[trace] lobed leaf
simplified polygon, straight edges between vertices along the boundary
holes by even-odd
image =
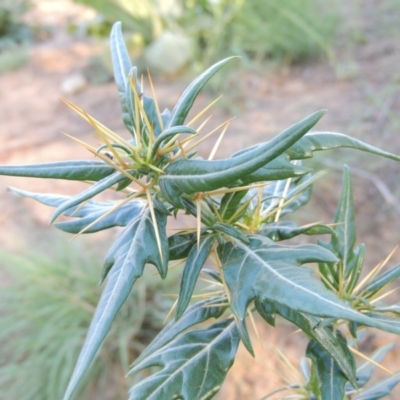
[[[168,248],[165,229],[166,225],[166,217],[156,212],[158,228],[160,235],[163,254],[159,254],[155,230],[149,209],[148,208],[124,229],[129,232],[129,241],[114,253],[114,264],[109,273],[107,282],[95,312],[84,343],[73,373],[64,396],[64,400],[70,400],[89,367],[106,336],[116,315],[128,296],[136,280],[142,275],[145,264],[150,263],[155,265],[161,276],[165,277],[167,272]]]
[[[99,181],[111,175],[116,170],[104,162],[100,161],[72,160],[70,161],[64,161],[38,164],[14,166],[0,166],[0,175],[53,179],[59,179],[81,181]]]
[[[218,296],[210,299],[203,300],[196,303],[187,309],[178,321],[172,320],[168,323],[156,337],[147,347],[133,363],[131,367],[134,367],[155,352],[161,349],[177,336],[191,327],[212,318],[216,319],[222,315],[226,308],[221,306],[220,304],[226,302],[226,296]],[[130,375],[132,371],[127,374]]]
[[[144,399],[151,400],[180,398],[197,400],[202,399],[206,400],[211,399],[219,390],[229,369],[233,363],[239,342],[239,338],[236,326],[232,318],[216,323],[202,330],[186,332],[170,342],[164,347],[154,352],[135,366],[131,371],[131,374],[152,366],[160,366],[161,370],[142,380],[131,388],[129,399]]]
[[[184,208],[181,199],[182,195],[191,195],[197,192],[206,192],[228,186],[257,170],[280,155],[309,131],[318,121],[326,111],[318,111],[279,134],[272,140],[235,157],[221,160],[205,160],[179,159],[168,166],[165,170],[166,174],[160,176],[159,182],[161,190],[166,200],[177,207]]]
[[[231,310],[240,319],[244,319],[248,305],[254,299],[281,304],[295,310],[322,317],[345,319],[394,333],[400,333],[400,327],[382,319],[372,318],[353,309],[349,304],[338,297],[333,291],[329,290],[318,280],[311,276],[312,270],[300,267],[303,263],[316,262],[334,263],[338,260],[331,252],[317,245],[285,246],[271,243],[268,239],[255,235],[250,238],[251,242],[247,245],[235,239],[230,243],[218,247],[224,275],[231,297]]]

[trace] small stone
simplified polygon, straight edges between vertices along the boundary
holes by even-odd
[[[81,91],[86,87],[88,83],[86,78],[85,77],[82,73],[76,73],[69,76],[61,82],[60,89],[61,90],[63,94],[70,95],[76,94],[77,93]]]

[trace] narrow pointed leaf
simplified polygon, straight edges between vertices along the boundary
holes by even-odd
[[[51,223],[55,221],[56,218],[72,207],[76,206],[100,193],[116,184],[125,178],[125,176],[119,173],[114,173],[114,174],[97,182],[79,194],[71,198],[60,205],[54,212],[51,219]]]
[[[237,239],[245,243],[249,243],[249,239],[247,237],[243,232],[231,225],[223,223],[217,223],[213,225],[213,229],[217,231],[219,231],[226,234],[227,235]]]
[[[321,400],[340,400],[344,398],[345,392],[345,386],[347,379],[331,356],[326,351],[318,342],[312,339],[309,343],[306,352],[306,356],[310,358],[314,364],[318,379]],[[341,335],[340,331],[337,331],[338,339],[343,341],[344,344],[347,340]]]
[[[178,320],[182,315],[186,309],[191,299],[199,274],[207,259],[214,243],[216,239],[215,235],[208,235],[200,241],[199,245],[194,245],[191,249],[186,262],[181,281],[180,289],[177,306],[176,307],[176,319]]]
[[[335,293],[328,289],[318,280],[311,276],[312,270],[299,266],[305,263],[312,262],[337,262],[337,258],[329,251],[317,245],[289,246],[284,246],[272,243],[267,239],[256,235],[251,238],[251,243],[247,245],[234,239],[232,243],[228,243],[218,248],[225,278],[231,297],[231,310],[239,318],[243,319],[249,304],[253,299],[281,304],[295,310],[318,316],[336,318],[342,318],[394,333],[400,333],[400,326],[390,324],[386,321],[369,317],[351,308],[349,304],[338,297]]]
[[[163,348],[155,352],[133,368],[133,373],[152,366],[160,366],[162,369],[151,376],[142,380],[131,388],[129,400],[140,399],[152,400],[167,399],[180,399],[206,400],[211,399],[219,390],[229,369],[233,363],[239,342],[239,338],[235,322],[231,320],[225,320],[214,324],[202,330],[187,332],[170,342]]]
[[[344,275],[346,278],[349,274],[349,262],[353,255],[353,248],[355,244],[356,236],[355,217],[355,213],[353,199],[353,195],[352,182],[348,167],[345,166],[344,170],[341,195],[334,219],[336,235],[332,237],[332,246],[331,250],[342,260]]]
[[[398,161],[400,161],[400,157],[385,151],[343,134],[331,132],[313,132],[306,135],[289,149],[286,152],[290,158],[290,159],[295,160],[310,158],[313,156],[313,152],[318,151],[329,150],[337,148],[350,148],[378,155]]]
[[[110,40],[111,54],[114,72],[114,78],[120,94],[124,92],[126,87],[127,80],[128,74],[132,67],[132,65],[124,40],[121,29],[121,22],[117,22],[113,25],[110,36]]]
[[[76,206],[67,210],[64,215],[78,218],[70,221],[65,221],[55,224],[56,227],[66,232],[76,234],[101,217],[118,203],[114,202],[99,202],[91,200],[86,203],[81,207]],[[140,214],[144,207],[145,203],[140,200],[135,200],[123,205],[111,214],[88,229],[84,233],[91,233],[117,226],[126,226],[129,222]],[[12,192],[23,197],[32,198],[47,206],[57,207],[71,199],[71,196],[66,196],[50,194],[34,193],[13,188],[9,188]]]
[[[314,316],[304,313],[296,311],[280,304],[276,304],[275,311],[283,317],[297,326],[311,338],[317,342],[332,358],[349,381],[356,387],[357,385],[356,370],[356,366],[353,354],[350,351],[346,343],[338,339],[337,335],[334,334],[330,328],[321,324],[321,320]],[[259,308],[263,309],[264,305],[262,304]]]
[[[149,96],[143,95],[143,107],[149,122],[152,127],[153,131],[155,137],[158,137],[162,131],[162,127],[160,124],[160,120],[155,104],[155,100]],[[162,122],[163,120],[163,125],[165,126],[168,124],[164,121],[163,114],[160,115]]]
[[[78,160],[74,161],[66,161],[37,164],[14,166],[0,166],[0,175],[27,177],[42,178],[59,179],[81,181],[87,180],[92,181],[98,181],[112,174],[115,170],[110,166],[104,162],[100,161],[95,161]]]
[[[134,127],[134,118],[132,105],[129,97],[132,93],[129,80],[134,78],[136,83],[136,68],[133,67],[125,44],[121,29],[121,22],[116,22],[112,28],[110,36],[110,45],[112,61],[114,73],[114,78],[118,89],[123,116],[123,121],[129,132],[133,133]]]
[[[312,171],[311,170],[300,165],[295,165],[289,162],[286,155],[282,155],[273,160],[260,168],[254,172],[248,175],[241,178],[241,185],[247,185],[251,183],[267,181],[279,180],[302,176]]]
[[[226,308],[217,305],[227,301],[226,296],[218,296],[213,298],[200,301],[196,303],[187,309],[178,321],[172,320],[168,323],[156,337],[132,364],[133,367],[140,363],[140,362],[153,354],[154,352],[159,350],[184,331],[193,326],[213,318],[217,318],[222,315]]]
[[[352,398],[352,400],[377,400],[390,395],[393,389],[400,381],[400,373],[399,373],[378,382],[372,386],[368,388],[361,391]]]
[[[116,253],[114,263],[108,276],[107,282],[88,331],[87,336],[65,394],[64,400],[70,400],[89,367],[106,336],[117,313],[125,301],[137,279],[142,275],[145,264],[150,263],[156,266],[161,276],[165,277],[167,270],[167,244],[165,228],[167,218],[157,213],[158,229],[161,237],[164,254],[159,255],[156,237],[150,211],[148,208],[127,227],[133,233],[129,245],[123,247]]]
[[[141,89],[139,84],[137,81],[137,68],[132,66],[127,74],[127,78],[125,81],[125,87],[123,91],[119,91],[121,105],[123,116],[123,121],[128,130],[133,134],[136,128],[136,119],[140,116],[135,114],[135,95],[132,89],[132,85],[136,85],[136,89],[139,96]],[[141,125],[141,121],[139,121],[139,128]]]
[[[400,274],[400,264],[396,265],[378,276],[374,279],[364,285],[358,292],[359,293],[363,292],[365,297],[370,297],[380,290],[394,281],[399,278]]]
[[[168,127],[172,127],[178,125],[183,125],[186,118],[197,96],[201,90],[210,79],[224,66],[231,61],[238,57],[229,57],[213,65],[200,75],[189,85],[180,98],[177,103],[172,112],[168,125]]]
[[[280,201],[283,200],[287,204],[281,209],[280,214],[281,217],[294,212],[306,204],[307,204],[311,197],[313,183],[324,173],[323,171],[315,174],[309,174],[299,178],[290,179],[289,186],[286,192],[287,180],[282,180],[274,182],[263,189],[263,200],[262,209],[263,213],[269,213],[280,206]],[[257,194],[256,189],[251,189],[249,195]],[[257,206],[255,200],[253,206]]]
[[[307,133],[318,121],[326,111],[318,111],[284,131],[270,141],[259,146],[238,156],[221,160],[197,160],[179,159],[168,166],[165,171],[167,173],[159,177],[160,187],[166,200],[177,207],[184,208],[180,198],[184,194],[189,195],[199,192],[204,192],[213,190],[233,184],[247,175],[252,173],[277,157]]]
[[[196,133],[196,130],[190,127],[182,125],[178,125],[180,126],[175,126],[167,129],[162,132],[157,138],[153,145],[152,152],[152,159],[156,154],[159,148],[163,141],[170,139],[174,136],[178,134],[192,134],[192,135]]]
[[[245,196],[248,190],[242,190],[240,191],[225,193],[221,200],[219,208],[219,213],[222,219],[226,221],[230,219],[236,212],[239,208],[242,200]]]
[[[366,249],[364,244],[359,244],[353,252],[349,261],[349,269],[351,272],[349,279],[346,285],[346,291],[349,293],[353,293],[355,287],[359,280],[363,267],[364,263],[365,249]]]
[[[265,224],[259,232],[260,235],[264,235],[275,241],[287,240],[302,234],[309,235],[320,235],[327,234],[334,235],[335,233],[334,229],[326,225],[320,224],[311,224],[304,226],[299,226],[293,222],[289,221],[280,221],[275,223]]]
[[[377,367],[376,364],[367,361],[357,369],[357,379],[358,387],[363,387],[370,379],[373,373]],[[388,352],[392,350],[395,347],[393,343],[383,346],[376,350],[373,354],[369,356],[369,358],[379,364],[384,359]]]

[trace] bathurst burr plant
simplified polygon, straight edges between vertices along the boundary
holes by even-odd
[[[363,326],[400,334],[399,308],[382,303],[384,289],[400,275],[400,265],[394,266],[384,273],[378,268],[361,281],[365,247],[361,244],[356,247],[356,238],[351,178],[348,168],[344,168],[342,192],[333,225],[317,223],[300,227],[290,220],[291,216],[310,199],[312,183],[322,175],[303,165],[302,160],[313,157],[314,152],[346,147],[400,161],[399,157],[342,134],[310,131],[324,114],[324,109],[314,113],[267,141],[242,150],[226,159],[214,160],[214,154],[228,124],[203,135],[208,120],[204,116],[213,103],[189,121],[187,117],[197,96],[207,82],[233,58],[225,59],[212,66],[191,83],[172,110],[160,112],[149,75],[149,90],[145,90],[127,53],[118,22],[111,32],[111,48],[115,79],[118,89],[127,136],[122,138],[74,104],[65,102],[92,126],[103,143],[98,149],[75,138],[98,159],[94,159],[20,166],[0,166],[0,173],[4,175],[87,181],[88,188],[75,196],[32,193],[12,188],[13,193],[32,198],[55,208],[51,221],[58,228],[73,234],[91,233],[118,226],[123,228],[109,250],[99,276],[104,288],[71,379],[65,393],[64,400],[72,399],[109,330],[116,315],[148,263],[155,266],[161,278],[165,278],[171,265],[182,269],[179,292],[168,323],[155,339],[133,364],[129,374],[134,374],[148,367],[159,366],[158,370],[134,385],[129,392],[129,399],[210,399],[218,392],[234,359],[240,340],[252,355],[252,343],[247,328],[256,312],[269,324],[273,325],[278,314],[301,329],[310,340],[306,355],[311,359],[310,381],[295,389],[302,398],[341,399],[360,395],[363,390],[354,362],[354,349],[347,343]],[[168,219],[179,219],[182,214],[193,215],[193,227],[167,236]],[[207,160],[196,156],[196,148],[203,139],[220,130],[221,134]],[[295,245],[288,240],[300,235],[323,235],[330,240],[316,244]],[[94,200],[95,195],[108,190],[120,192],[120,200],[105,202]],[[194,293],[199,278],[209,283],[200,295]],[[56,222],[62,214],[71,219]]]

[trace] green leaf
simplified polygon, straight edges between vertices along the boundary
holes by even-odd
[[[182,234],[178,233],[173,235],[168,238],[169,248],[169,259],[170,261],[182,259],[188,256],[191,249],[196,242],[196,233],[190,233]]]
[[[221,200],[220,205],[218,210],[222,220],[226,221],[230,219],[236,212],[240,206],[241,201],[245,196],[248,190],[240,190],[242,191],[230,192],[224,194]]]
[[[52,223],[62,214],[69,209],[80,204],[107,189],[111,187],[121,181],[125,179],[125,176],[118,172],[115,173],[97,182],[82,192],[66,201],[57,207],[52,216],[50,223]]]
[[[245,234],[241,231],[235,227],[231,225],[223,223],[215,223],[212,228],[216,231],[218,231],[237,239],[245,243],[249,243],[249,240]]]
[[[349,260],[354,257],[353,247],[354,247],[356,239],[355,214],[353,196],[352,182],[348,167],[345,165],[344,170],[341,195],[335,215],[334,221],[335,225],[334,229],[337,235],[332,236],[332,251],[341,259],[345,278],[347,278],[351,270],[349,270]]]
[[[362,286],[357,293],[363,293],[363,297],[367,298],[372,296],[380,290],[391,283],[395,280],[399,278],[400,274],[400,264],[396,265],[378,276],[374,279]]]
[[[81,181],[89,180],[90,181],[98,181],[112,174],[115,170],[110,166],[104,162],[100,161],[94,161],[78,160],[74,161],[55,162],[38,164],[15,166],[0,166],[0,175],[27,177],[42,178],[59,179]]]
[[[231,311],[240,319],[244,319],[248,305],[254,299],[281,304],[295,310],[318,316],[346,319],[394,333],[400,333],[400,327],[376,318],[371,318],[351,308],[349,304],[338,297],[335,293],[328,289],[318,280],[311,276],[313,271],[307,268],[299,268],[302,264],[312,262],[323,262],[330,263],[337,262],[337,258],[329,251],[317,245],[285,246],[276,244],[263,237],[254,235],[250,237],[251,243],[247,245],[235,239],[230,243],[218,247],[224,275],[231,297]]]
[[[150,210],[146,209],[143,213],[131,222],[125,229],[130,232],[130,241],[115,253],[114,263],[108,275],[108,279],[90,326],[83,346],[63,400],[71,399],[74,393],[85,374],[107,334],[116,315],[128,296],[136,280],[142,275],[145,264],[150,263],[155,265],[160,274],[164,278],[167,272],[168,254],[168,247],[165,229],[166,225],[166,217],[156,212],[157,221],[163,254],[159,254],[154,225],[151,216]]]
[[[313,132],[306,135],[290,148],[286,152],[291,160],[296,160],[309,158],[313,157],[313,152],[318,151],[330,150],[337,148],[350,148],[382,156],[393,160],[400,161],[400,157],[377,148],[343,134],[330,132]]]
[[[132,64],[125,44],[121,29],[121,22],[116,22],[112,28],[110,36],[110,45],[112,61],[114,73],[114,78],[118,89],[123,115],[123,121],[129,132],[133,133],[134,127],[134,117],[132,113],[134,112],[129,97],[132,93],[129,80],[134,78],[136,83],[136,68],[132,68]]]
[[[399,373],[378,382],[372,386],[366,389],[364,389],[355,395],[351,400],[377,400],[389,395],[390,395],[393,389],[400,381],[400,373]]]
[[[261,229],[258,233],[267,237],[275,241],[287,240],[302,234],[309,235],[320,235],[327,234],[334,235],[335,231],[330,227],[326,225],[322,224],[311,224],[303,226],[297,226],[297,224],[291,221],[279,221],[275,223],[271,223],[263,225]]]
[[[123,116],[123,121],[128,130],[133,134],[136,128],[135,102],[135,97],[134,93],[132,89],[132,85],[136,85],[137,94],[140,96],[141,90],[140,84],[137,81],[137,68],[132,66],[127,74],[127,79],[125,79],[125,86],[123,91],[119,91],[121,105]],[[139,121],[139,126],[141,130],[142,127],[142,121]],[[135,142],[135,140],[132,141]]]
[[[297,326],[312,339],[319,343],[319,344],[332,358],[346,377],[353,385],[355,387],[357,386],[356,369],[355,360],[346,343],[338,339],[329,327],[322,325],[320,319],[314,316],[304,313],[296,311],[280,304],[275,304],[275,311],[284,318]],[[256,309],[264,309],[264,303]],[[267,303],[268,309],[270,308]]]
[[[280,216],[282,217],[288,214],[296,211],[307,203],[311,197],[313,183],[323,175],[326,172],[322,171],[315,174],[311,174],[298,178],[287,180],[276,181],[268,185],[263,189],[262,198],[262,214],[270,214],[273,210],[277,210],[282,199],[287,203],[280,211]],[[257,189],[251,189],[248,196],[257,194]],[[257,202],[254,197],[253,204],[253,208],[257,208]],[[276,216],[273,214],[269,219],[273,219]]]
[[[345,386],[347,379],[331,356],[326,351],[318,342],[312,339],[307,346],[306,356],[310,358],[314,364],[316,373],[318,378],[321,400],[340,400],[344,398],[345,392]],[[342,341],[343,345],[346,345],[346,340],[338,330],[336,333],[338,340]]]
[[[254,302],[255,307],[257,311],[266,322],[275,327],[276,309],[275,303],[271,302],[263,301],[262,303],[256,298]]]
[[[172,320],[168,323],[156,337],[134,362],[131,367],[134,367],[145,359],[150,356],[156,351],[158,351],[177,336],[191,327],[212,318],[216,319],[222,315],[226,308],[219,305],[227,301],[226,296],[218,296],[213,298],[200,301],[196,303],[187,309],[178,321]],[[130,375],[131,371],[127,374]]]
[[[229,57],[213,65],[196,78],[187,88],[182,95],[175,106],[173,110],[167,127],[170,128],[179,125],[183,125],[186,118],[196,98],[202,89],[209,80],[224,66],[231,61],[238,57]]]
[[[238,156],[220,160],[201,160],[179,159],[168,166],[165,170],[166,174],[160,176],[159,182],[161,190],[166,200],[177,207],[184,208],[181,199],[182,194],[191,195],[197,192],[205,192],[228,186],[257,170],[280,155],[309,131],[318,121],[326,111],[318,111],[284,131],[270,141],[259,146]]]
[[[367,361],[358,368],[357,369],[357,379],[358,387],[363,387],[370,379],[374,371],[377,367],[376,364],[379,364],[385,358],[386,354],[390,351],[395,347],[393,343],[383,346],[378,349],[371,355],[368,357],[372,360],[375,361],[375,365],[369,361]]]
[[[270,181],[277,180],[281,180],[294,177],[298,177],[306,174],[312,171],[311,170],[300,165],[296,165],[290,162],[286,155],[281,155],[252,173],[241,178],[240,184],[245,185],[257,182]],[[234,158],[237,155],[233,155]]]
[[[86,203],[82,207],[76,206],[67,210],[64,215],[77,218],[76,220],[59,222],[55,224],[57,228],[69,233],[77,234],[107,212],[118,203],[116,202],[99,202],[91,200]],[[126,226],[129,222],[140,214],[146,204],[139,200],[135,200],[120,207],[111,214],[88,229],[84,233],[91,233],[117,226]],[[57,207],[72,198],[70,196],[66,196],[50,194],[42,194],[25,191],[13,188],[8,188],[14,193],[21,196],[34,199],[45,205]]]
[[[184,399],[197,400],[202,399],[206,400],[211,399],[219,390],[229,369],[233,363],[239,342],[239,338],[235,322],[229,319],[214,324],[202,330],[187,332],[179,336],[164,347],[156,351],[134,367],[130,372],[134,373],[152,366],[159,366],[163,368],[148,378],[143,379],[130,389],[130,400],[139,399],[153,400],[166,399]]]
[[[346,285],[346,289],[347,293],[353,293],[355,287],[360,277],[363,267],[364,263],[365,249],[365,244],[359,244],[353,252],[351,257],[349,261],[349,269],[351,272],[350,276]]]
[[[199,245],[194,245],[191,249],[188,256],[184,269],[181,281],[180,290],[176,310],[176,321],[180,318],[186,309],[190,301],[200,272],[207,259],[216,239],[215,235],[209,235],[201,239]]]
[[[149,122],[152,127],[153,131],[155,137],[158,137],[162,131],[162,127],[160,124],[159,116],[155,105],[155,101],[150,97],[143,95],[143,107]],[[161,115],[161,120],[163,121],[163,125],[166,126],[168,121],[165,120],[165,110]]]
[[[196,130],[190,127],[188,127],[183,125],[179,125],[164,130],[157,138],[154,143],[152,149],[152,153],[151,157],[153,158],[156,156],[157,152],[163,141],[170,139],[176,135],[179,134],[192,134],[192,135],[196,133]]]
[[[255,357],[254,349],[253,349],[250,336],[249,335],[245,319],[241,320],[236,318],[235,320],[239,335],[241,340],[245,347],[252,356]]]

